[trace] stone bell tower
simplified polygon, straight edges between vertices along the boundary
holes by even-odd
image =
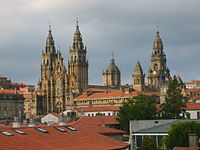
[[[65,101],[67,98],[68,89],[67,84],[67,71],[62,58],[61,53],[60,51],[56,51],[53,38],[51,31],[51,29],[49,26],[49,31],[47,39],[45,48],[42,53],[41,74],[41,81],[39,81],[38,85],[38,89],[37,91],[39,95],[43,97],[42,104],[43,114],[52,113],[50,112],[55,112],[59,113],[64,111],[66,106]]]
[[[78,20],[77,21],[76,29],[74,34],[72,47],[70,47],[69,56],[68,66],[69,84],[69,88],[72,93],[80,93],[81,90],[87,88],[88,88],[88,61],[86,55],[87,51],[86,46],[83,45],[82,36],[79,29]]]
[[[167,76],[168,77],[170,76],[170,72],[166,65],[166,56],[163,50],[163,44],[159,34],[159,32],[157,28],[156,37],[153,43],[153,51],[151,57],[151,65],[148,72],[148,87],[153,90],[156,91],[160,91],[161,84],[162,85],[166,83]]]

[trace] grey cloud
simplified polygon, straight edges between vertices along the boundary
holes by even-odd
[[[50,0],[32,0],[28,1],[24,0],[13,1],[9,0],[2,0],[0,7],[1,12],[0,35],[0,73],[12,78],[13,81],[26,82],[36,84],[40,76],[40,72],[41,52],[45,44],[48,28],[48,22],[51,21],[53,35],[57,47],[61,46],[62,55],[67,63],[69,46],[71,46],[73,34],[75,29],[75,20],[78,15],[81,32],[83,37],[84,43],[88,48],[89,70],[90,84],[101,84],[102,76],[102,71],[108,66],[111,53],[114,52],[115,60],[121,71],[122,75],[122,83],[131,83],[131,75],[137,61],[140,60],[142,66],[145,73],[147,73],[150,62],[150,57],[157,24],[159,24],[160,34],[163,41],[168,62],[167,62],[172,74],[180,74],[184,81],[200,78],[200,72],[197,67],[200,63],[199,58],[200,40],[200,20],[198,19],[200,1],[196,0],[191,1],[185,0],[169,0],[165,1],[155,0],[146,1],[140,0],[121,0],[117,1],[113,0],[108,1],[106,0],[97,1],[89,0],[81,1],[75,0],[60,0],[56,1]]]

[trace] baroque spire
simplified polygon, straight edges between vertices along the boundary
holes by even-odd
[[[162,52],[163,48],[163,44],[159,34],[159,30],[157,25],[156,37],[153,43],[153,49],[156,50],[161,50]]]
[[[76,21],[77,25],[76,23],[76,28],[73,39],[73,43],[72,48],[78,50],[83,50],[84,48],[84,46],[82,40],[82,36],[79,29],[78,18],[77,19],[77,23]]]
[[[55,53],[56,52],[54,44],[54,42],[51,29],[51,25],[49,23],[49,29],[47,38],[46,43],[46,47],[45,52],[48,53]]]

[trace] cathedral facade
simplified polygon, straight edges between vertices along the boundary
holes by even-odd
[[[37,95],[41,95],[39,96],[43,98],[38,99],[40,106],[38,106],[38,112],[42,112],[39,114],[45,114],[53,112],[61,113],[69,106],[71,106],[70,101],[74,95],[81,92],[81,89],[88,88],[88,63],[86,55],[87,50],[83,43],[81,34],[79,28],[78,22],[77,21],[76,29],[74,34],[72,46],[69,51],[68,72],[61,54],[60,50],[56,50],[52,34],[51,27],[49,30],[45,48],[42,53],[41,74],[40,80],[38,84]]]

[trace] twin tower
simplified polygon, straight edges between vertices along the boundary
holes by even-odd
[[[145,83],[145,75],[140,64],[140,62],[137,62],[132,77],[133,82],[132,87],[133,89],[141,91],[160,91],[161,86],[167,84],[168,79],[170,76],[170,72],[166,65],[166,56],[163,50],[163,44],[159,34],[159,32],[157,29],[156,36],[156,37],[153,43],[153,51],[151,57],[151,64],[148,72],[147,83]],[[108,67],[103,73],[103,82],[105,86],[109,86],[117,88],[121,87],[120,86],[120,71],[116,65],[115,64],[114,58],[112,57],[110,61],[110,65]]]
[[[82,89],[88,88],[88,63],[86,55],[87,51],[86,47],[83,45],[82,36],[79,29],[78,20],[77,22],[76,29],[74,34],[73,39],[72,47],[70,47],[69,54],[70,54],[68,64],[68,73],[62,57],[60,50],[56,50],[53,38],[51,31],[51,27],[49,27],[49,30],[45,48],[42,53],[41,74],[41,79],[38,84],[37,95],[41,95],[42,110],[43,114],[54,112],[60,113],[66,110],[66,106],[70,106],[70,100],[76,93],[80,93]]]

